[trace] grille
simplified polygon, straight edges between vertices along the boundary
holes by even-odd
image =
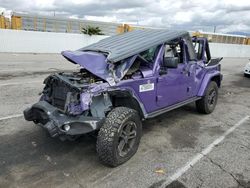
[[[62,110],[64,110],[66,100],[67,96],[67,93],[71,91],[70,90],[69,86],[66,86],[68,85],[61,83],[63,82],[54,82],[52,88],[53,86],[52,93],[52,105]]]

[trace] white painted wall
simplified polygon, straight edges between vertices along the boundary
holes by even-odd
[[[214,43],[210,43],[210,49],[212,57],[248,57],[246,58],[250,57],[250,45],[244,45],[230,44]]]
[[[14,30],[0,29],[0,52],[26,53],[59,53],[64,50],[75,50],[90,44],[99,41],[107,36],[92,36],[81,34],[65,33],[43,32],[28,31]]]
[[[65,50],[75,50],[98,41],[108,36],[90,36],[82,34],[64,33],[44,32],[30,31],[12,30],[0,29],[0,52],[23,53],[59,53]],[[211,53],[212,57],[250,57],[250,45],[220,44],[222,43],[210,43]]]

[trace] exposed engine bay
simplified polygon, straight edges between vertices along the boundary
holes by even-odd
[[[105,81],[91,73],[85,69],[81,68],[80,71],[71,73],[60,73],[56,74],[56,76],[65,82],[78,89],[80,88],[84,88],[90,84],[95,83],[102,83]]]
[[[92,83],[96,85],[104,83],[105,81],[89,72],[85,69],[80,69],[80,71],[79,72],[67,73],[57,73],[46,78],[44,82],[45,86],[43,90],[41,100],[45,100],[46,101],[57,108],[64,113],[69,114],[74,114],[76,115],[81,113],[82,112],[81,107],[82,107],[80,98],[82,93],[87,92]]]

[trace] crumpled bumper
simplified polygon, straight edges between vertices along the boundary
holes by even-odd
[[[36,103],[31,107],[24,110],[24,118],[28,121],[33,121],[48,131],[51,136],[52,137],[69,135],[70,136],[80,135],[91,132],[100,128],[103,119],[94,117],[80,115],[76,116],[70,116],[65,114],[61,112],[56,108],[45,101],[38,101],[40,102]]]

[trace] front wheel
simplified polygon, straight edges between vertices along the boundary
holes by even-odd
[[[218,94],[218,87],[216,82],[212,81],[208,84],[208,85],[206,89],[205,94],[200,100],[196,101],[196,107],[198,111],[199,112],[201,113],[208,114],[212,113],[215,108],[216,104],[217,104]]]
[[[96,147],[98,156],[100,161],[106,165],[114,167],[119,165],[127,161],[135,154],[137,150],[139,145],[142,132],[142,127],[139,115],[135,110],[125,107],[116,107],[108,114],[103,125],[100,130],[98,134]]]

